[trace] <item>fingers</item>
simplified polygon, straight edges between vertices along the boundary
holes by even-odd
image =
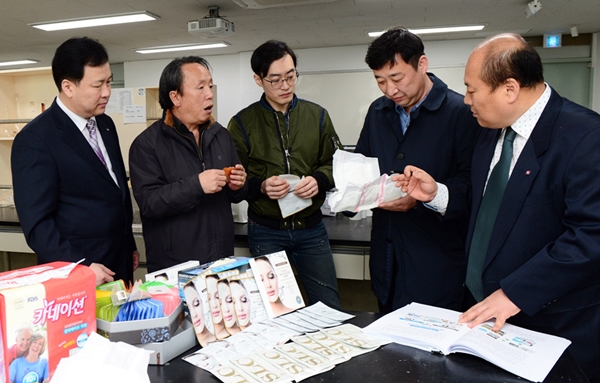
[[[231,172],[229,179],[229,188],[234,191],[241,189],[244,185],[247,179],[247,174],[244,168],[241,164],[237,164]]]
[[[140,253],[136,250],[133,253],[133,269],[135,272],[139,266]]]
[[[263,184],[260,190],[265,194],[271,199],[279,199],[285,196],[289,192],[290,186],[287,181],[283,180],[276,176],[273,176],[262,182]]]
[[[319,191],[318,187],[318,183],[316,181],[312,176],[308,176],[301,180],[296,186],[294,190],[294,194],[299,197],[307,199],[313,197],[317,195]]]
[[[482,307],[482,303],[478,303],[472,307],[464,313],[460,315],[459,319],[459,323],[469,323],[468,328],[472,328],[484,322],[490,318],[485,315]]]
[[[221,169],[209,169],[199,174],[199,178],[200,184],[205,194],[211,194],[219,192],[225,186],[227,182],[227,178],[224,171]]]
[[[493,318],[497,319],[493,327],[493,331],[499,331],[505,323],[507,319],[519,313],[520,309],[506,296],[502,289],[498,289],[481,302],[473,306],[459,317],[459,323],[465,323],[470,322],[468,327],[472,328],[480,324]]]
[[[95,263],[91,263],[90,267],[94,272],[96,275],[96,286],[101,285],[101,284],[114,281],[113,275],[114,277],[115,273],[114,272],[103,265],[101,264]]]

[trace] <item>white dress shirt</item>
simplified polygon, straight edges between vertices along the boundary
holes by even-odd
[[[88,129],[86,129],[87,120],[85,118],[81,117],[74,113],[65,106],[60,99],[60,97],[56,97],[56,103],[67,115],[73,122],[84,136],[88,143],[90,143],[90,137]],[[99,131],[101,129],[96,122],[97,131],[98,129],[97,140],[98,144],[106,163],[107,170],[108,170],[111,177],[118,187],[118,182],[115,174],[112,169],[112,165],[101,135]],[[91,118],[95,120],[95,117],[91,117]]]
[[[512,129],[517,133],[513,143],[513,155],[509,170],[509,177],[523,149],[549,100],[551,93],[551,88],[545,83],[546,88],[543,93],[537,101],[520,117],[511,125]],[[449,201],[449,194],[447,186],[438,182],[438,192],[432,201],[423,204],[427,207],[444,215],[446,211]],[[494,167],[498,162],[501,155],[504,136],[506,132],[506,128],[503,129],[496,145],[494,155],[490,164],[487,179],[488,179]]]

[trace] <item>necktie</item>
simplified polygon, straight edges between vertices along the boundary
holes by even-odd
[[[466,284],[473,296],[478,302],[484,299],[482,283],[481,279],[483,267],[489,244],[493,228],[509,176],[509,172],[513,151],[513,142],[516,134],[512,128],[508,127],[505,134],[500,159],[491,172],[480,207],[475,224],[468,260]]]
[[[93,150],[103,164],[106,169],[107,167],[106,162],[98,143],[97,136],[97,132],[96,123],[94,119],[90,118],[85,126],[88,130],[90,138],[89,142]]]

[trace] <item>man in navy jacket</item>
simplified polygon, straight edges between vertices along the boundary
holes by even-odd
[[[131,281],[139,259],[132,232],[132,206],[125,170],[114,122],[104,113],[111,91],[112,76],[106,51],[98,41],[87,38],[71,38],[58,47],[52,62],[52,72],[59,94],[50,108],[32,121],[15,137],[11,154],[11,160],[15,203],[20,222],[28,244],[37,255],[38,263],[57,261],[77,262],[85,257],[84,264],[90,265],[95,272],[97,284],[118,279]]]
[[[474,50],[468,61],[465,74],[467,89],[465,99],[481,126],[487,127],[479,137],[474,153],[472,172],[472,209],[468,243],[478,240],[473,234],[491,170],[499,160],[504,137],[509,127],[516,132],[508,181],[500,203],[479,275],[484,298],[461,315],[461,322],[469,322],[471,327],[495,317],[494,331],[499,331],[507,319],[514,324],[561,336],[573,341],[569,350],[592,382],[600,382],[600,204],[600,115],[561,97],[544,81],[541,58],[519,35],[503,34],[487,39]],[[410,166],[398,178],[411,195],[449,213],[459,206],[451,191],[449,203],[439,203],[436,198],[444,186],[420,169]]]
[[[461,194],[469,193],[470,167],[474,140],[480,129],[463,100],[463,96],[449,89],[445,83],[428,71],[428,62],[421,39],[404,28],[390,29],[369,46],[366,59],[384,96],[376,100],[371,104],[355,151],[369,157],[378,157],[381,174],[401,172],[407,164],[416,164],[450,185],[455,185],[453,192]],[[443,217],[408,196],[381,205],[373,211],[370,259],[372,288],[379,301],[380,312],[389,312],[414,301],[457,310],[462,307],[463,285],[465,276],[466,260],[464,248],[468,221],[468,209],[466,203],[463,210]]]

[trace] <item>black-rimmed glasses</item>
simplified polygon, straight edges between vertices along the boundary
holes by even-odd
[[[286,82],[291,86],[295,85],[297,83],[299,75],[299,73],[296,69],[293,73],[288,76],[287,77],[276,80],[271,80],[264,78],[261,80],[267,81],[274,90],[278,90],[282,87],[284,82]]]

